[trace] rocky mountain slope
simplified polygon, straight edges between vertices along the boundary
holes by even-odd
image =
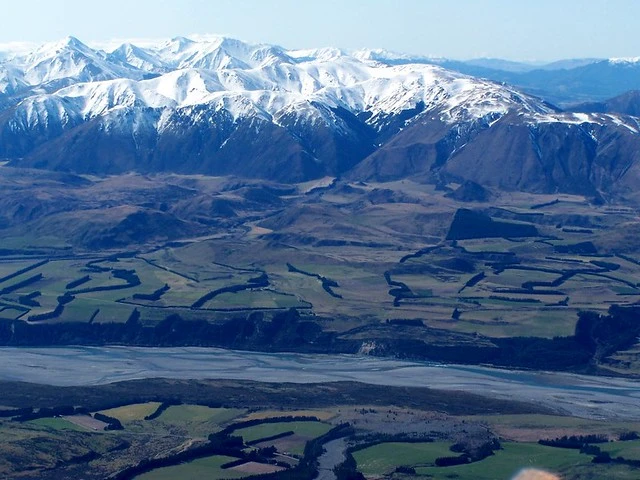
[[[564,113],[552,105],[508,86],[462,74],[409,57],[372,49],[349,53],[337,49],[289,50],[270,45],[252,45],[224,37],[200,41],[178,38],[148,48],[125,44],[109,53],[91,48],[72,36],[27,54],[6,56],[0,63],[0,156],[15,166],[98,174],[171,172],[242,176],[288,182],[343,175],[356,179],[390,180],[410,177],[432,182],[461,179],[501,188],[540,192],[623,193],[637,184],[640,143],[640,119],[629,115]]]
[[[595,113],[618,113],[637,117],[640,116],[640,90],[631,90],[615,97],[601,102],[589,102],[573,106],[571,110],[578,112]]]

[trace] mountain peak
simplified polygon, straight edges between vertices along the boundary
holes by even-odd
[[[26,56],[26,64],[33,64],[41,61],[45,59],[51,59],[63,54],[68,54],[74,52],[78,52],[86,56],[94,56],[98,53],[92,49],[75,37],[71,36],[67,36],[57,41],[43,44]]]
[[[334,48],[291,50],[269,44],[254,44],[223,36],[204,36],[195,38],[177,37],[157,45],[125,43],[108,54],[88,47],[73,36],[44,46],[33,54],[5,61],[0,70],[0,132],[10,132],[0,144],[0,158],[10,158],[20,165],[97,172],[107,171],[99,163],[107,158],[112,172],[134,169],[253,176],[289,181],[341,174],[357,166],[359,178],[394,179],[440,171],[480,183],[498,181],[509,187],[537,190],[574,189],[590,182],[599,189],[599,178],[583,179],[581,167],[566,177],[553,177],[565,171],[554,167],[552,174],[533,170],[562,161],[577,165],[595,155],[604,165],[629,163],[640,147],[640,126],[635,119],[605,115],[560,114],[546,102],[499,81],[492,81],[461,73],[459,66],[464,64],[370,48],[352,52]],[[626,150],[613,160],[606,156],[620,149],[606,149],[615,138],[625,138]],[[619,76],[634,76],[635,68],[608,68]],[[572,148],[554,150],[567,137]],[[589,73],[609,64],[589,66]],[[511,166],[504,172],[499,168],[502,162]],[[543,185],[533,177],[548,178]],[[475,160],[484,162],[482,168],[474,166]]]
[[[80,41],[77,37],[70,35],[65,37],[64,37],[61,41],[65,43],[66,45],[71,46],[84,46],[84,43]]]
[[[613,58],[609,59],[609,63],[614,64],[620,65],[629,64],[634,64],[632,65],[640,64],[640,56],[636,56],[638,57],[627,57]]]
[[[300,61],[331,61],[347,55],[347,52],[341,49],[333,47],[325,47],[321,48],[292,50],[288,52],[288,55]]]
[[[182,51],[196,43],[192,40],[182,36],[173,37],[173,38],[163,43],[160,49],[164,50],[168,50],[174,53],[178,53]]]
[[[66,49],[79,50],[92,50],[77,38],[73,36],[67,36],[57,41],[50,44],[43,45],[44,49],[51,51],[58,51]]]

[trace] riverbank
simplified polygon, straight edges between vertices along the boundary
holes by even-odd
[[[206,379],[246,380],[263,382],[308,384],[347,381],[373,385],[395,387],[427,387],[431,389],[470,393],[501,400],[512,400],[540,405],[557,412],[585,418],[640,420],[640,382],[624,379],[553,372],[528,372],[473,366],[448,365],[353,355],[317,355],[285,353],[262,353],[195,347],[172,348],[108,347],[66,347],[62,348],[0,348],[0,381],[17,381],[56,386],[81,386],[104,385],[124,381],[156,378],[201,380]]]

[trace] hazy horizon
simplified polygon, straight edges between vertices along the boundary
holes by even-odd
[[[255,0],[229,1],[186,0],[173,4],[139,0],[135,3],[122,0],[113,0],[105,6],[104,2],[68,0],[62,4],[36,0],[28,3],[14,3],[3,8],[6,24],[0,33],[0,49],[6,48],[7,43],[37,45],[72,35],[92,46],[103,46],[127,40],[157,39],[210,34],[232,37],[251,43],[271,43],[291,49],[335,47],[351,50],[363,48],[379,48],[411,54],[464,60],[468,59],[489,58],[524,62],[543,63],[572,58],[620,58],[640,56],[640,39],[636,34],[635,18],[640,18],[640,3],[632,0],[612,0],[589,3],[576,0],[541,0],[533,4],[500,0],[462,0],[451,5],[429,0],[404,0],[401,5],[381,0],[352,0],[348,3],[329,0],[300,4],[291,0],[259,1]]]

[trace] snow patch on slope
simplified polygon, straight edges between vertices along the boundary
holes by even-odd
[[[596,123],[605,121],[602,117],[574,114],[559,114],[543,102],[505,85],[479,79],[450,71],[435,65],[440,59],[413,56],[379,49],[369,49],[350,52],[334,48],[287,50],[277,46],[261,44],[255,45],[224,37],[207,36],[197,39],[178,37],[163,42],[140,45],[125,42],[109,53],[91,48],[73,37],[42,46],[27,54],[16,55],[0,64],[0,92],[37,90],[39,95],[48,94],[17,106],[16,115],[31,119],[36,108],[44,108],[52,118],[62,116],[61,109],[69,108],[68,116],[89,119],[105,116],[120,109],[148,109],[156,111],[186,109],[198,116],[197,110],[190,107],[202,106],[211,111],[226,111],[233,120],[255,116],[279,124],[312,126],[321,124],[345,131],[349,128],[335,111],[344,109],[363,118],[374,129],[384,129],[388,118],[408,112],[436,117],[448,124],[479,120],[491,125],[510,112],[526,114],[532,122]],[[637,128],[627,122],[627,128]]]

